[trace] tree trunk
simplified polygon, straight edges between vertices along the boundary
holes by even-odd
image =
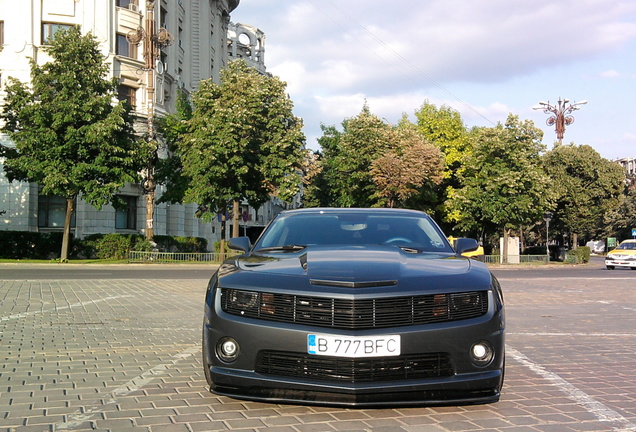
[[[503,246],[502,250],[503,254],[503,264],[507,264],[508,262],[508,248],[509,230],[505,228],[504,227]]]
[[[146,191],[146,219],[145,236],[147,240],[152,241],[154,237],[154,209],[155,193],[155,189]]]
[[[226,225],[227,217],[225,211],[222,211],[221,216],[221,227],[220,238],[221,236],[220,243],[220,257],[219,255],[220,263],[224,261],[226,257],[225,249],[226,249],[225,243],[226,231]]]
[[[572,233],[572,245],[571,249],[573,250],[578,248],[578,234],[576,233]]]
[[[68,256],[70,241],[70,236],[71,222],[74,209],[75,198],[67,198],[67,202],[63,235],[62,245],[61,249],[60,260],[62,262],[68,261]]]
[[[239,213],[240,209],[239,204],[239,199],[234,199],[233,204],[233,219],[232,238],[235,238],[240,236],[239,225],[239,219],[241,216]]]

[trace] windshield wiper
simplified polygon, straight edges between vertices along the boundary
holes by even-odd
[[[255,251],[256,252],[293,252],[302,250],[306,248],[306,245],[300,245],[290,244],[288,245],[276,246],[272,247],[262,248]]]

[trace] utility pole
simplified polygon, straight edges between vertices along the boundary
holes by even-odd
[[[156,23],[154,15],[155,0],[146,0],[146,10],[143,25],[136,30],[128,33],[127,38],[129,42],[136,45],[143,44],[143,56],[145,64],[143,69],[146,73],[147,127],[146,138],[148,142],[150,151],[146,166],[142,172],[142,185],[146,198],[146,213],[145,236],[148,240],[152,240],[154,236],[154,215],[156,192],[155,166],[158,159],[159,144],[156,138],[156,132],[154,123],[155,109],[155,73],[156,63],[159,58],[161,49],[171,45],[175,37],[164,28],[156,29]]]

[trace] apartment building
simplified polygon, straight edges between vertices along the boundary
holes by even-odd
[[[106,60],[110,65],[110,75],[119,79],[118,97],[129,101],[137,116],[136,130],[143,134],[149,129],[148,114],[155,117],[174,112],[178,88],[192,93],[201,79],[212,78],[218,82],[221,69],[226,66],[229,59],[242,58],[264,73],[264,34],[255,27],[230,23],[230,13],[238,7],[240,0],[40,0],[18,3],[0,0],[0,84],[0,105],[3,99],[3,89],[9,75],[27,83],[30,79],[29,58],[41,64],[49,60],[44,49],[48,40],[57,30],[74,25],[79,25],[83,33],[90,31],[97,37]],[[0,168],[0,230],[47,231],[62,229],[66,202],[60,197],[41,195],[37,184],[9,182]],[[78,198],[73,226],[73,234],[79,238],[94,233],[144,233],[146,220],[144,192],[140,185],[130,184],[119,192],[128,205],[124,210],[106,206],[100,211]],[[197,205],[160,204],[155,208],[154,234],[205,237],[211,243],[219,239],[220,221],[205,223],[195,217]],[[241,208],[244,232],[261,227],[288,204],[273,200],[259,209],[251,209],[246,205]],[[157,53],[149,60],[146,35],[149,18],[154,18],[154,30]],[[0,135],[0,142],[11,145],[6,135]],[[157,198],[163,190],[159,185]]]

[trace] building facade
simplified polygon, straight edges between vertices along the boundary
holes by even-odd
[[[50,61],[44,50],[48,40],[57,30],[74,25],[79,25],[83,33],[92,32],[97,38],[110,69],[111,76],[119,79],[118,98],[129,100],[138,120],[134,128],[142,135],[152,127],[147,115],[158,117],[175,111],[177,91],[181,89],[189,93],[195,90],[200,80],[211,78],[218,82],[221,70],[230,59],[243,58],[264,73],[264,35],[257,28],[230,23],[230,13],[239,5],[239,0],[42,0],[14,3],[9,0],[0,0],[0,10],[4,11],[0,19],[0,105],[7,78],[13,77],[27,83],[30,78],[29,58],[40,64]],[[63,198],[41,195],[37,184],[8,181],[0,168],[0,230],[39,231],[61,230],[64,223],[65,202]],[[140,185],[133,184],[121,189],[120,194],[128,205],[120,210],[108,205],[99,210],[78,198],[72,231],[80,239],[92,233],[145,233],[146,211],[144,192]],[[154,227],[155,235],[196,236],[206,238],[210,244],[220,238],[220,221],[205,223],[196,217],[197,205],[162,204],[155,207]],[[259,228],[289,204],[273,200],[259,209],[251,209],[246,205],[241,208],[243,230]],[[154,30],[162,42],[149,66],[143,31],[150,15],[154,17]],[[6,135],[0,135],[1,144],[11,145]],[[156,197],[161,195],[162,189],[159,185]]]
[[[616,160],[616,163],[620,164],[623,168],[625,171],[627,178],[630,180],[636,179],[636,158],[624,158]]]

